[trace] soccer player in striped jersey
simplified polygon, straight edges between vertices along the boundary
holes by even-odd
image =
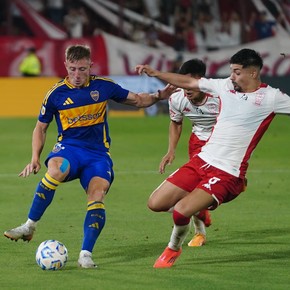
[[[181,90],[171,95],[169,101],[169,113],[170,117],[168,150],[164,157],[163,157],[159,166],[159,172],[164,174],[166,166],[171,164],[175,158],[175,153],[182,131],[182,126],[184,117],[188,118],[192,125],[192,132],[190,136],[188,150],[189,159],[200,152],[201,147],[205,144],[211,133],[219,111],[219,99],[211,97],[207,94],[199,91],[187,90]],[[195,233],[188,245],[193,247],[205,245],[206,240],[206,227],[210,226],[211,222],[210,212],[206,208],[192,217]],[[206,70],[206,65],[201,59],[191,59],[182,64],[178,72],[178,73],[191,76],[192,77],[198,79],[205,76]],[[158,204],[158,209],[154,208],[153,210],[158,211],[163,210],[169,206],[167,198],[160,204]],[[172,212],[172,208],[168,211]]]
[[[200,153],[196,155],[187,163],[181,167],[155,190],[155,197],[166,199],[176,195],[182,196],[175,205],[173,215],[174,225],[169,244],[154,264],[154,268],[171,268],[182,251],[182,245],[188,233],[191,216],[199,211],[208,208],[214,209],[224,203],[232,201],[243,191],[248,163],[251,155],[276,114],[285,114],[290,115],[290,96],[266,84],[261,81],[261,70],[263,66],[263,61],[259,53],[251,49],[243,48],[230,58],[230,77],[222,79],[210,79],[202,78],[198,80],[184,75],[157,71],[146,65],[139,65],[135,67],[139,74],[143,72],[152,77],[156,77],[175,86],[187,89],[199,90],[217,96],[221,100],[220,112],[210,138],[202,148]],[[152,204],[159,202],[153,197]]]
[[[163,99],[167,99],[174,91],[168,86],[154,94],[142,93],[133,93],[123,88],[109,79],[96,76],[90,73],[92,65],[90,47],[83,45],[74,45],[68,47],[65,52],[65,60],[64,64],[67,71],[67,77],[59,82],[48,92],[43,101],[38,119],[32,135],[32,159],[18,176],[27,177],[32,173],[36,174],[41,168],[40,158],[45,142],[47,130],[54,117],[55,118],[58,131],[57,142],[45,161],[47,171],[37,186],[26,223],[4,233],[5,237],[15,240],[21,239],[25,241],[31,240],[37,224],[52,201],[56,190],[60,184],[71,180],[78,179],[87,195],[87,211],[84,223],[84,235],[78,263],[82,268],[93,268],[97,266],[92,258],[93,248],[105,224],[106,217],[104,199],[114,179],[113,164],[110,155],[110,145],[111,141],[107,119],[107,103],[109,99],[125,104],[138,107],[147,107]]]

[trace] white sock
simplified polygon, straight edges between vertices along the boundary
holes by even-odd
[[[174,225],[168,246],[170,248],[177,251],[181,248],[183,243],[186,238],[190,228],[190,223],[187,225],[182,226]]]
[[[25,224],[30,227],[31,226],[36,227],[37,221],[34,221],[28,218]]]
[[[92,253],[86,250],[81,250],[80,252],[80,256],[90,256],[91,258],[92,254]]]
[[[195,216],[193,216],[193,223],[195,231],[195,234],[200,233],[204,235],[206,235],[206,231],[204,222],[199,219]]]

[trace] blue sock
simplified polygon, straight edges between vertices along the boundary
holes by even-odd
[[[46,209],[50,204],[54,196],[55,191],[60,182],[50,177],[48,173],[45,174],[45,175],[39,183],[36,189],[34,197],[28,216],[28,218],[34,221],[39,221]]]
[[[92,202],[88,202],[87,208],[87,212],[86,217],[84,223],[84,237],[83,241],[82,250],[86,250],[90,252],[92,252],[95,244],[104,226],[106,218],[105,211],[104,203],[95,201],[90,201]]]

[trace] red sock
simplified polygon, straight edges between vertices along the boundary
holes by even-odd
[[[182,226],[185,225],[189,224],[190,220],[190,218],[185,216],[178,212],[179,211],[174,210],[173,213],[173,219],[175,224],[178,225]]]

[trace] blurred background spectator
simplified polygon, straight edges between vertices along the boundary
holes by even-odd
[[[69,7],[67,12],[64,16],[64,26],[70,38],[82,38],[84,35],[85,26],[89,24],[89,20],[85,10],[82,6],[73,5]]]
[[[29,47],[27,50],[27,55],[24,57],[19,66],[19,71],[23,77],[36,77],[41,75],[41,62],[36,53],[36,51],[35,47]]]
[[[46,9],[46,14],[49,19],[56,24],[61,26],[63,23],[63,18],[65,13],[64,4],[64,0],[47,0]]]
[[[147,45],[151,47],[157,48],[158,46],[158,38],[159,40],[158,32],[153,22],[146,27],[145,34],[145,40]]]
[[[146,44],[146,33],[142,23],[137,22],[133,22],[132,24],[132,28],[130,33],[131,39],[134,42],[141,44]]]
[[[254,33],[254,39],[260,40],[261,39],[267,38],[272,36],[275,35],[276,27],[276,21],[269,20],[267,17],[267,12],[265,11],[261,11],[257,13],[252,12],[249,24],[248,29]]]
[[[25,0],[31,7],[33,9],[39,13],[44,14],[45,10],[45,0]]]
[[[143,0],[143,2],[146,14],[148,17],[154,20],[159,20],[160,18],[160,1],[158,0]]]

